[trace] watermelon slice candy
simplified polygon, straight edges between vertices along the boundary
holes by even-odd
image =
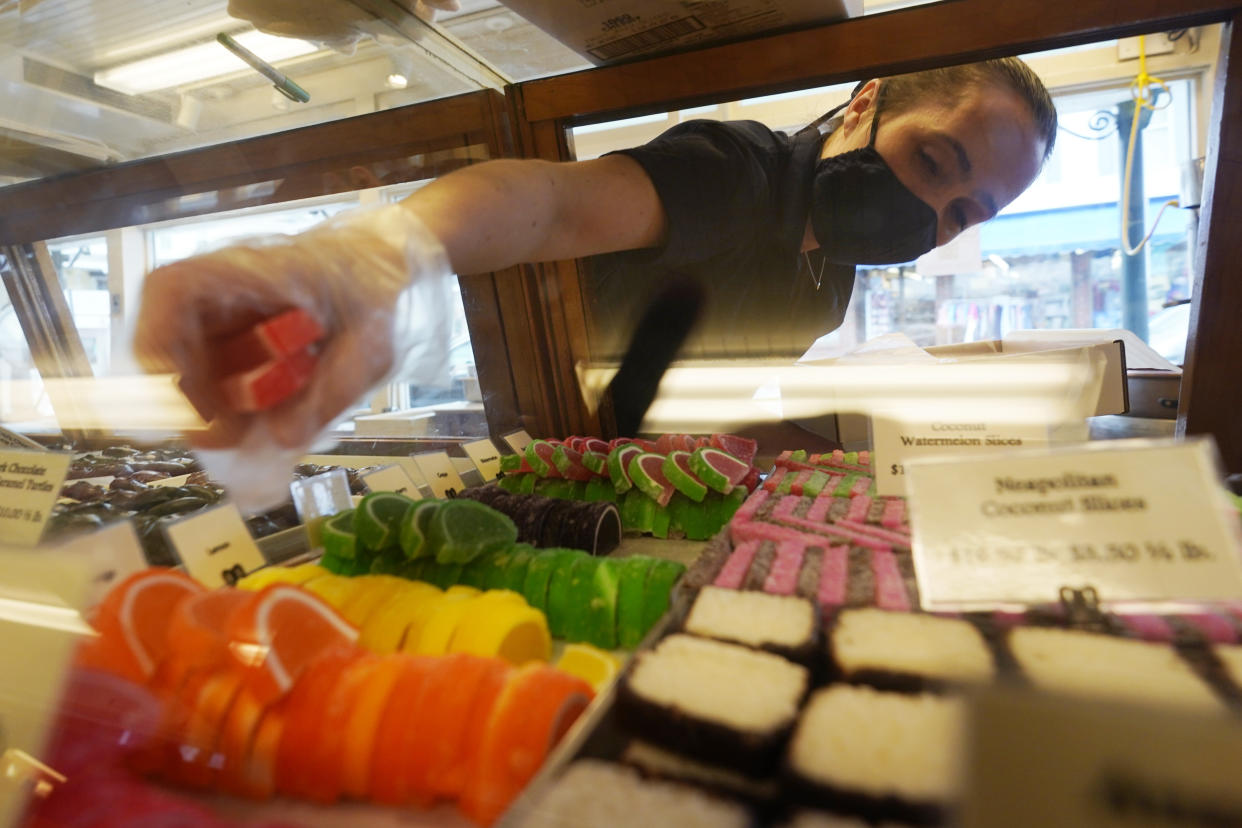
[[[710,447],[717,449],[738,459],[749,465],[752,464],[757,453],[758,445],[756,440],[731,434],[716,433],[710,436]]]
[[[612,447],[608,442],[598,438],[592,437],[585,439],[585,446],[583,450],[584,455],[588,451],[606,455],[610,452]]]
[[[611,476],[607,465],[607,453],[603,453],[588,450],[582,454],[582,463],[593,475],[607,477]]]
[[[641,448],[645,453],[658,453],[656,442],[640,438],[634,438],[633,443]]]
[[[667,505],[675,489],[673,485],[664,474],[662,468],[665,459],[663,455],[652,452],[638,454],[630,460],[627,468],[630,478],[636,487],[662,507]]]
[[[559,441],[534,440],[524,449],[524,455],[533,472],[541,477],[559,478],[563,476],[555,466],[554,457]]]
[[[707,492],[707,486],[693,474],[689,466],[690,455],[687,451],[675,450],[665,457],[662,467],[662,472],[677,490],[691,500],[697,503],[702,501]]]
[[[663,433],[656,439],[654,451],[666,455],[673,451],[681,447],[681,435],[669,433]]]
[[[623,494],[633,487],[633,482],[630,478],[628,472],[629,461],[635,456],[642,453],[641,447],[631,444],[623,444],[613,449],[608,456],[607,464],[609,475],[618,494]]]
[[[742,480],[739,485],[745,487],[748,492],[752,492],[760,485],[762,473],[758,467],[752,466],[747,474]]]
[[[633,438],[623,437],[615,438],[609,441],[609,450],[611,451],[621,446],[634,443]]]
[[[595,475],[583,464],[581,452],[566,445],[560,445],[555,448],[552,456],[553,464],[563,477],[569,480],[584,482],[589,480]]]
[[[727,494],[746,477],[750,469],[750,465],[718,449],[705,448],[696,450],[690,455],[689,466],[698,479],[710,488],[723,494]]]

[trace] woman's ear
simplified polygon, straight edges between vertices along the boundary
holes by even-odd
[[[842,128],[847,138],[860,127],[864,128],[864,133],[869,135],[870,124],[875,112],[875,106],[882,79],[871,79],[859,89],[845,109]]]

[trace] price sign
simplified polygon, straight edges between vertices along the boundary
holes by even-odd
[[[2,427],[0,427],[0,447],[23,449],[42,452],[48,449],[37,442],[21,434]]]
[[[984,422],[923,422],[877,416],[872,419],[873,459],[878,494],[888,496],[907,495],[906,462],[924,457],[970,456],[1014,448],[1048,446],[1049,430],[1046,426],[1008,423],[997,425]]]
[[[372,492],[395,492],[416,499],[420,498],[421,494],[418,488],[403,469],[397,465],[391,465],[360,476]]]
[[[503,438],[513,451],[518,454],[522,453],[527,445],[533,441],[529,434],[523,430],[520,430],[504,435]]]
[[[432,491],[433,495],[438,498],[444,498],[449,496],[449,491],[458,492],[464,490],[464,485],[454,465],[452,460],[446,452],[441,451],[412,455]]]
[[[991,690],[975,700],[968,711],[965,743],[965,792],[960,821],[962,828],[1185,828],[1192,826],[1242,825],[1242,792],[1237,783],[1237,768],[1242,765],[1242,724],[1229,717],[1191,714],[1023,692]]]
[[[485,438],[463,444],[463,449],[479,472],[484,481],[496,479],[500,471],[500,452],[490,439]]]
[[[225,504],[197,512],[164,527],[168,540],[189,573],[206,586],[232,585],[249,573],[265,565],[266,561],[249,532],[240,513],[234,504]]]
[[[422,474],[413,459],[408,456],[331,455],[308,455],[302,458],[302,462],[313,463],[319,465],[341,466],[351,469],[371,468],[395,464],[400,466],[417,486],[426,486]]]
[[[353,507],[347,472],[342,468],[337,468],[330,471],[293,481],[290,486],[293,503],[302,523],[307,524],[316,519],[329,517]]]
[[[51,515],[51,509],[58,497],[72,459],[70,453],[0,449],[0,536],[6,543],[18,546],[33,546],[37,544]]]
[[[1109,441],[1079,448],[911,463],[907,468],[911,491],[914,561],[924,610],[943,610],[1056,601],[1060,588],[1093,586],[1104,603],[1214,602],[1242,599],[1242,563],[1238,521],[1226,504],[1211,440],[1197,439],[1188,441]]]
[[[131,521],[125,520],[111,523],[94,532],[76,537],[50,551],[61,553],[85,554],[91,562],[90,591],[86,606],[96,605],[110,589],[130,575],[149,567]]]

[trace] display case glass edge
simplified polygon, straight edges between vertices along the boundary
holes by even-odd
[[[1242,240],[1236,231],[1236,217],[1242,209],[1242,157],[1237,148],[1242,140],[1242,11],[1237,11],[1223,31],[1207,141],[1203,196],[1197,248],[1193,263],[1194,273],[1189,335],[1177,417],[1177,434],[1213,434],[1227,473],[1242,473],[1242,385],[1239,381],[1239,361],[1242,357],[1242,331],[1237,322],[1242,305],[1242,283],[1237,279],[1236,264],[1242,256]]]

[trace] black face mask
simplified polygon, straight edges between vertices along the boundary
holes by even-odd
[[[813,232],[826,261],[845,265],[902,263],[911,261],[936,246],[937,216],[933,209],[904,186],[874,147],[883,92],[881,87],[867,147],[820,159],[815,169],[810,212]]]

